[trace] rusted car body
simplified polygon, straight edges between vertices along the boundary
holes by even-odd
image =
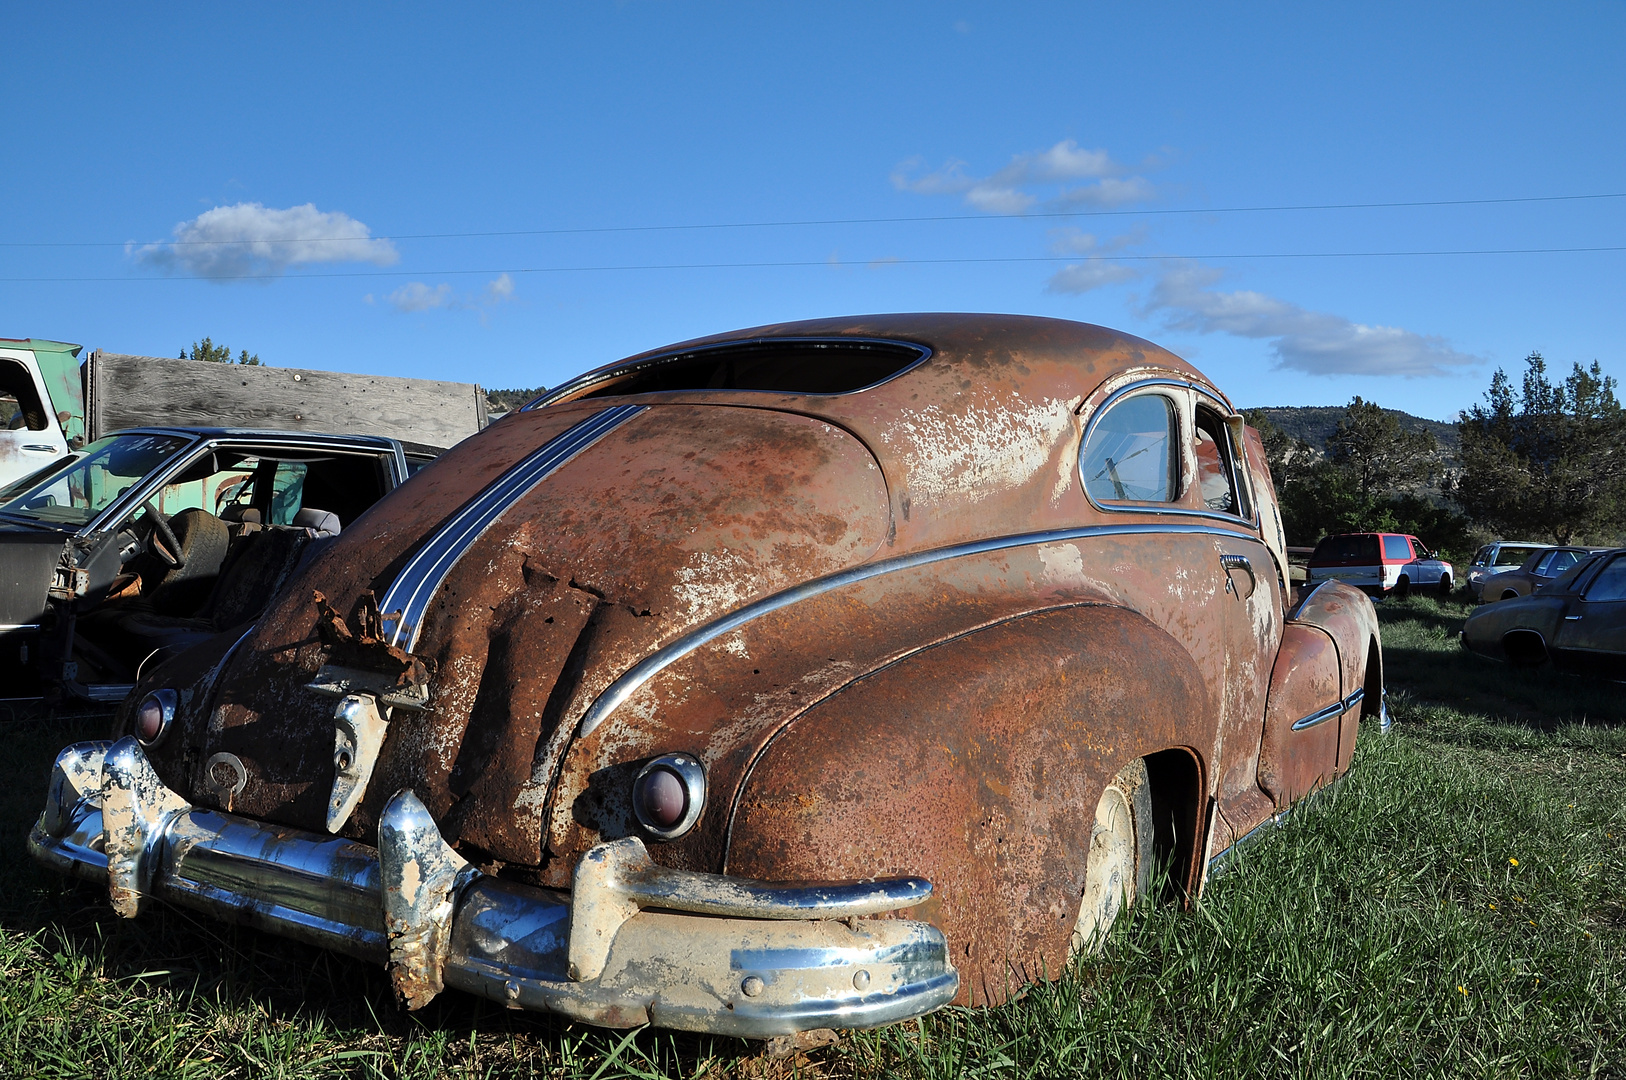
[[[1154,344],[1097,326],[1007,315],[894,315],[786,324],[708,338],[641,355],[583,376],[452,450],[343,532],[246,635],[226,635],[149,675],[121,716],[123,739],[65,750],[32,849],[43,862],[108,884],[123,914],[155,896],[388,963],[402,999],[415,1007],[446,985],[611,1026],[644,1023],[753,1036],[885,1023],[953,1001],[992,1004],[1091,944],[1164,865],[1177,897],[1193,898],[1223,854],[1348,768],[1361,716],[1386,724],[1377,620],[1367,596],[1337,581],[1292,595],[1275,495],[1257,435],[1197,370]]]
[[[1558,576],[1545,583],[1534,594],[1502,600],[1474,612],[1464,625],[1461,641],[1471,651],[1518,666],[1536,666],[1550,662],[1560,670],[1626,680],[1626,549],[1582,550],[1579,560]]]

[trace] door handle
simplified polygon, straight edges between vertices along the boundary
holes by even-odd
[[[1247,596],[1243,596],[1237,593],[1239,599],[1245,600],[1250,598],[1257,589],[1257,579],[1250,562],[1246,556],[1233,554],[1222,554],[1220,558],[1222,566],[1227,576],[1227,588],[1235,592],[1235,587],[1230,573],[1234,570],[1242,570],[1247,574],[1250,584]]]
[[[40,453],[53,454],[57,453],[57,448],[51,445],[39,444],[24,444],[21,448],[25,451]]]
[[[1563,617],[1565,621],[1578,621],[1582,619],[1582,615],[1568,615]]]

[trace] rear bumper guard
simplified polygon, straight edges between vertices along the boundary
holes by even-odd
[[[70,745],[57,757],[45,808],[28,841],[35,859],[66,874],[107,885],[115,912],[130,918],[158,899],[388,966],[402,1000],[416,1009],[447,985],[507,1004],[616,1028],[645,1024],[760,1039],[818,1028],[866,1028],[921,1015],[953,999],[959,983],[940,930],[922,922],[858,917],[919,905],[932,889],[923,879],[784,885],[669,869],[653,863],[636,837],[600,844],[582,857],[570,892],[537,888],[481,874],[448,846],[411,790],[398,792],[382,813],[377,847],[192,806],[164,786],[133,739]]]

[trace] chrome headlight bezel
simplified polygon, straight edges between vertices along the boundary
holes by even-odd
[[[663,841],[676,839],[688,833],[704,813],[707,790],[705,771],[699,760],[693,755],[678,753],[662,755],[647,762],[639,771],[632,784],[631,801],[634,813],[644,831],[652,838]],[[661,770],[675,776],[682,787],[686,802],[679,820],[668,828],[652,820],[646,812],[640,793],[647,777]]]
[[[167,736],[173,725],[178,704],[178,694],[174,689],[162,688],[150,692],[142,698],[134,711],[132,724],[134,736],[143,748],[151,749],[161,744]],[[155,705],[159,709],[160,723],[158,731],[150,739],[143,735],[141,721],[142,715],[148,708],[149,704]]]

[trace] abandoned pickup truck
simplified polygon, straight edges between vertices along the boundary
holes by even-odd
[[[250,622],[299,561],[405,480],[414,464],[398,441],[379,437],[187,428],[138,428],[110,435],[0,490],[0,674],[10,698],[63,693],[105,702],[121,700],[144,669],[216,633]]]
[[[251,631],[225,635],[146,674],[119,718],[124,738],[64,749],[30,847],[44,863],[103,884],[122,916],[162,900],[384,963],[404,1003],[417,1008],[446,986],[607,1026],[656,1025],[753,1037],[886,1023],[952,1002],[993,1003],[1099,941],[1121,906],[1166,877],[1170,899],[1193,898],[1226,852],[1348,767],[1361,717],[1386,725],[1378,633],[1370,599],[1338,581],[1291,598],[1274,491],[1257,436],[1201,373],[1152,343],[1095,326],[1029,317],[937,314],[836,319],[757,328],[650,352],[583,375],[456,447],[345,531],[298,575]]]

